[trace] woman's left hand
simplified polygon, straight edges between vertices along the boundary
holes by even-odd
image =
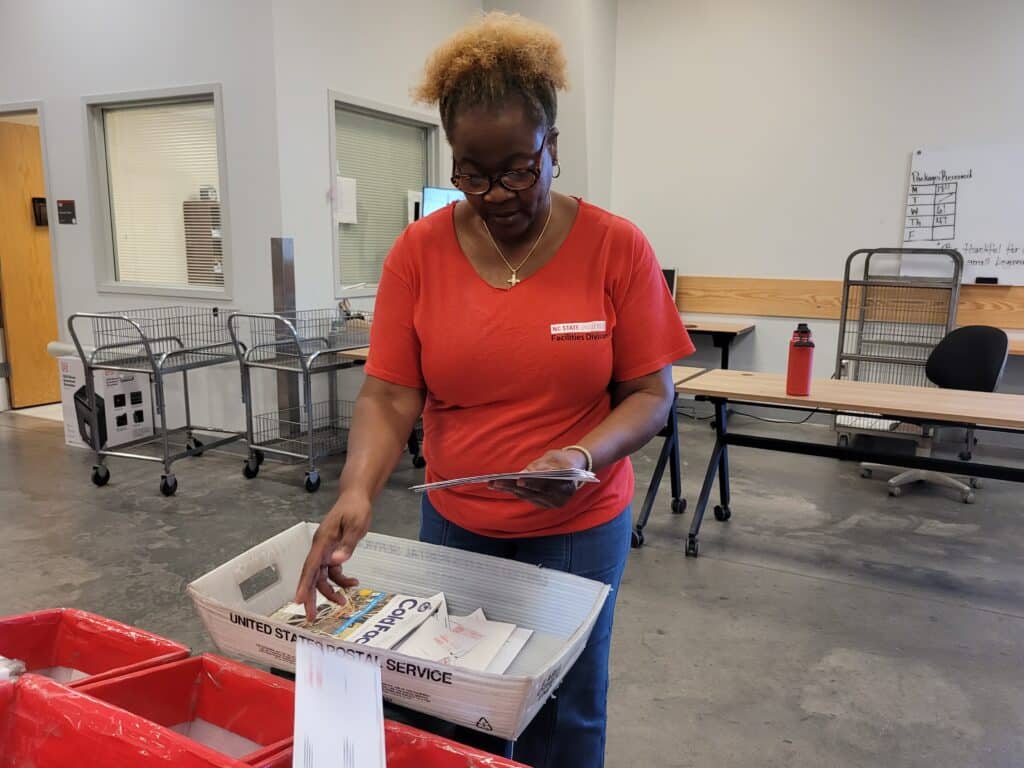
[[[538,506],[551,509],[562,507],[572,498],[578,487],[574,481],[529,479],[522,479],[517,481],[505,480],[495,481],[490,484],[492,488],[513,494]],[[573,468],[582,469],[586,468],[586,459],[581,452],[574,450],[551,450],[525,467],[524,471]]]

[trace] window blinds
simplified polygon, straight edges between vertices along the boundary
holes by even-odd
[[[427,128],[352,111],[339,106],[336,110],[336,151],[338,176],[356,178],[357,224],[337,224],[339,271],[342,285],[379,282],[383,262],[394,241],[408,223],[408,191],[421,191],[426,182],[427,170]]]
[[[215,111],[212,99],[202,101],[107,108],[102,112],[117,281],[173,286],[220,287],[224,285],[220,191]]]

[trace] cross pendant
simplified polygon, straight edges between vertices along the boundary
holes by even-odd
[[[516,270],[514,270],[511,277],[505,281],[513,287],[522,281],[518,279]]]

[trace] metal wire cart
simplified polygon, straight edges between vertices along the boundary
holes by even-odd
[[[353,403],[335,398],[332,379],[329,399],[314,402],[312,376],[355,366],[357,361],[344,355],[345,350],[368,346],[372,313],[354,312],[344,307],[273,314],[234,313],[228,319],[227,326],[241,370],[243,399],[246,412],[246,435],[250,454],[243,466],[243,474],[250,479],[256,477],[266,453],[308,462],[304,487],[311,493],[319,489],[321,480],[316,464],[319,458],[345,450],[352,419]],[[301,392],[301,405],[259,414],[253,413],[251,371],[256,368],[298,374]],[[243,320],[248,324],[248,343],[242,338]]]
[[[85,385],[84,417],[96,456],[96,463],[92,470],[92,482],[98,486],[106,486],[111,474],[105,463],[107,457],[129,458],[160,463],[164,466],[159,488],[165,496],[173,495],[179,487],[171,465],[180,458],[201,456],[204,449],[212,449],[241,438],[239,433],[213,427],[192,425],[188,379],[188,371],[231,362],[234,352],[223,317],[217,307],[189,306],[169,306],[104,313],[75,313],[68,318],[68,328],[84,367]],[[105,450],[103,438],[106,426],[101,424],[95,390],[94,371],[120,371],[148,375],[154,389],[154,408],[159,417],[159,427],[154,434],[118,446],[116,450]],[[168,429],[165,392],[165,376],[181,374],[185,409],[185,426],[173,429]],[[162,455],[131,453],[128,449],[156,441],[161,443]],[[80,331],[83,323],[91,324],[93,347],[84,347]],[[185,450],[172,453],[170,437],[182,433],[185,437]],[[194,435],[195,431],[225,435],[205,445]]]
[[[838,348],[834,378],[917,386],[932,386],[925,374],[925,365],[930,352],[955,326],[963,261],[959,252],[949,249],[882,248],[857,250],[846,261],[839,328]],[[921,441],[927,436],[921,425],[873,415],[858,416],[836,416],[835,423],[840,445],[846,445],[854,434],[883,434]]]

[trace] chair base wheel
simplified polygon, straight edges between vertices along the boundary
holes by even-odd
[[[254,457],[243,462],[243,474],[246,479],[253,479],[258,475],[260,467],[259,461]]]
[[[961,498],[964,504],[973,504],[975,501],[975,495],[972,491],[969,491],[962,493]]]
[[[968,481],[971,488],[975,489],[979,489],[983,487],[981,479],[972,477]]]
[[[870,479],[873,475],[873,471],[868,468],[861,468],[860,473],[861,477],[866,479]]]
[[[320,488],[321,480],[318,472],[314,470],[306,473],[305,483],[304,486],[307,492],[311,493],[315,492]]]
[[[673,514],[682,514],[686,511],[687,507],[687,503],[686,499],[680,498],[676,499],[672,499],[671,504],[671,510]]]
[[[685,553],[687,557],[697,557],[699,552],[698,540],[692,534],[687,540]]]
[[[420,469],[424,468],[426,465],[426,459],[421,455],[415,455],[412,459],[412,463],[415,468]]]
[[[723,522],[729,520],[731,517],[731,511],[728,505],[723,506],[721,505],[716,505],[713,510],[715,519]]]
[[[902,488],[899,486],[890,486],[888,489],[889,496],[894,497],[900,497],[902,493]]]
[[[642,530],[636,529],[632,531],[631,538],[631,548],[639,548],[643,546],[645,539]]]

